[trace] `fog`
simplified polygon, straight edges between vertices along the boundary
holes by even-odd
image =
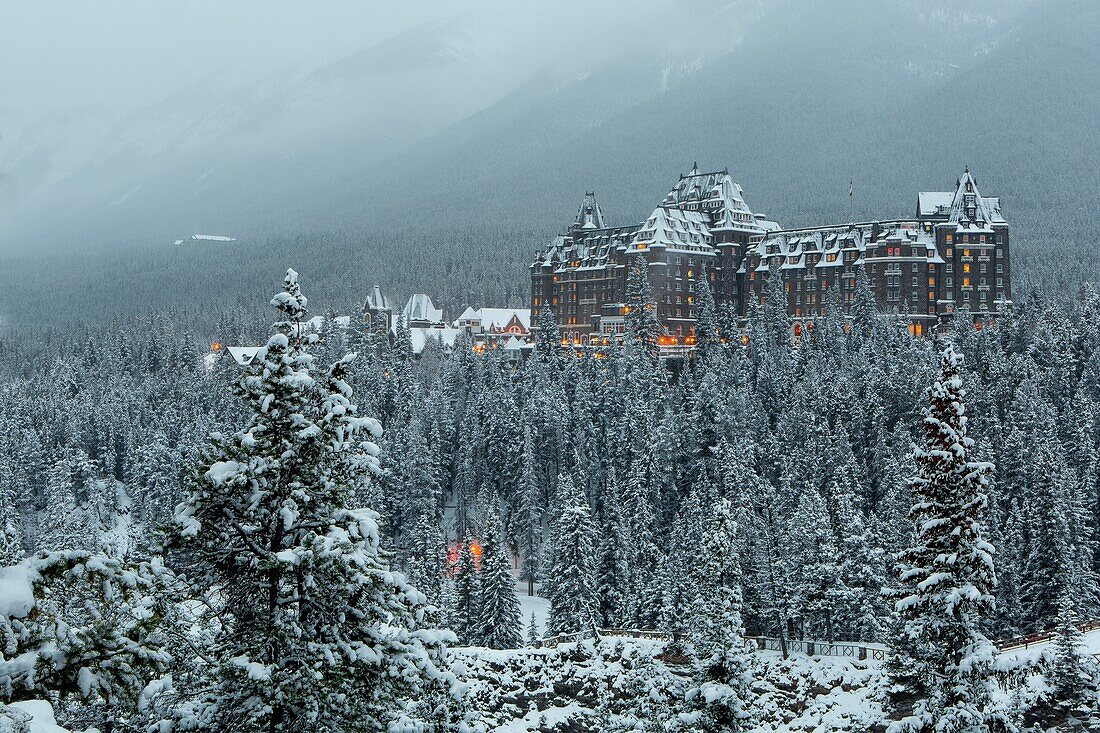
[[[281,172],[307,182],[329,177],[352,146],[364,162],[381,151],[390,155],[496,103],[536,77],[550,86],[576,79],[630,48],[645,48],[659,55],[679,46],[696,54],[736,43],[737,14],[723,12],[725,4],[647,0],[615,3],[557,2],[541,7],[511,2],[323,3],[263,2],[108,2],[5,2],[0,11],[0,243],[24,251],[71,244],[74,233],[92,231],[103,241],[172,236],[172,228],[152,229],[135,208],[158,208],[165,198],[202,197],[202,187],[164,187],[191,165],[209,181],[218,167],[239,169],[307,149],[306,160]],[[194,226],[203,226],[204,206],[201,201],[192,207]],[[725,19],[724,24],[694,22],[698,13]],[[213,214],[207,227],[223,223]],[[287,221],[288,226],[324,223]]]
[[[9,328],[28,319],[97,318],[267,290],[267,279],[290,264],[310,270],[339,302],[354,302],[376,281],[399,293],[430,291],[452,304],[525,301],[529,257],[570,221],[585,190],[595,190],[611,224],[641,220],[694,160],[707,169],[730,168],[751,208],[790,226],[910,216],[916,192],[948,189],[966,165],[976,173],[984,194],[1001,196],[1019,259],[1088,246],[1099,236],[1100,156],[1100,5],[1093,0],[695,0],[565,1],[537,4],[500,0],[458,3],[118,2],[0,4],[0,318]],[[195,233],[233,237],[235,245],[177,245]]]

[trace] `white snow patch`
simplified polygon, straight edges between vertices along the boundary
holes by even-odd
[[[0,616],[17,617],[25,617],[34,606],[34,600],[33,587],[27,566],[22,564],[0,568]]]

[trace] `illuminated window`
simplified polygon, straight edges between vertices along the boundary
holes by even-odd
[[[970,252],[968,248],[964,248],[962,252],[962,256],[964,257],[968,257],[970,256]]]
[[[945,238],[945,242],[948,244],[951,244],[953,240],[953,236],[951,234],[947,234]],[[950,254],[950,251],[948,251],[948,254]]]
[[[963,272],[965,273],[969,273],[970,271],[970,264],[966,262],[963,266]]]
[[[971,286],[970,285],[970,281],[968,277],[964,277],[962,283],[963,288]]]
[[[935,278],[933,277],[929,277],[928,280],[928,286],[930,287],[934,287],[935,283]]]

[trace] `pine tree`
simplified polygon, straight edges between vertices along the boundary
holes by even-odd
[[[914,712],[889,726],[891,731],[937,730],[976,733],[987,730],[990,723],[988,675],[996,650],[980,629],[983,620],[993,612],[995,580],[991,545],[984,539],[981,519],[987,505],[986,492],[993,465],[973,460],[974,440],[968,437],[960,357],[949,343],[942,352],[939,377],[929,390],[923,422],[924,442],[913,454],[919,473],[909,482],[916,502],[910,512],[916,528],[914,545],[904,552],[901,579],[906,595],[896,602],[896,610],[905,623],[902,632],[911,642],[907,649],[916,649],[912,659],[927,688],[925,698],[917,700]]]
[[[597,607],[593,568],[594,552],[592,542],[593,529],[588,501],[575,487],[572,477],[566,474],[560,478],[559,491],[563,508],[557,519],[557,525],[553,534],[554,542],[552,558],[546,582],[549,587],[550,611],[548,621],[548,632],[552,635],[588,631],[595,628]]]
[[[345,378],[351,359],[343,358],[319,374],[310,351],[318,336],[304,327],[306,302],[294,271],[288,269],[283,290],[271,302],[284,316],[258,357],[257,367],[242,378],[242,391],[253,412],[247,428],[234,434],[215,436],[205,468],[198,471],[185,501],[177,508],[174,547],[191,580],[221,620],[214,642],[218,657],[209,667],[210,687],[177,712],[182,726],[271,733],[335,728],[347,730],[383,730],[408,695],[415,695],[420,682],[441,675],[442,635],[419,625],[430,616],[423,596],[385,566],[374,511],[348,507],[359,485],[379,471],[378,448],[366,439],[381,434],[375,420],[357,416]]]
[[[455,576],[455,592],[454,607],[451,614],[453,630],[461,644],[472,644],[477,642],[478,633],[475,622],[479,615],[478,602],[478,577],[471,545],[468,540],[462,547]]]
[[[535,612],[532,612],[528,625],[527,636],[527,644],[529,647],[533,647],[537,645],[541,637],[540,629],[537,620]]]
[[[655,307],[649,277],[648,261],[644,252],[632,256],[628,272],[626,297],[628,309],[626,319],[626,347],[637,358],[645,357],[652,364],[656,362],[658,354],[658,339],[660,328],[654,311]]]
[[[1055,655],[1048,674],[1048,684],[1050,688],[1050,719],[1045,722],[1059,730],[1076,731],[1094,731],[1100,728],[1100,671],[1095,663],[1085,655],[1085,637],[1078,627],[1078,618],[1068,594],[1062,597],[1054,643]]]
[[[19,562],[24,557],[23,540],[23,529],[22,520],[15,503],[15,493],[13,472],[4,464],[0,464],[0,567],[5,567]]]
[[[511,569],[510,555],[497,509],[493,506],[489,511],[483,538],[483,547],[477,594],[477,638],[480,645],[498,649],[512,649],[522,645],[522,625],[521,610]]]
[[[695,729],[725,733],[742,729],[749,681],[748,662],[743,634],[741,575],[737,546],[738,531],[731,503],[722,499],[714,509],[703,536],[697,568],[693,574],[698,592],[694,609],[691,638],[695,659],[697,686],[688,694],[703,713]]]
[[[630,576],[628,537],[628,531],[616,474],[612,469],[603,496],[603,509],[598,546],[597,589],[599,601],[598,620],[603,628],[621,628],[627,619]]]
[[[696,348],[696,363],[709,366],[709,358],[715,354],[720,346],[721,335],[718,322],[718,317],[709,275],[705,263],[699,267],[699,273],[696,283],[696,297],[695,301],[697,316],[695,328]]]

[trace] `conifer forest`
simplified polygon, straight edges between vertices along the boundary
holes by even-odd
[[[1089,0],[559,0],[553,4],[420,2],[10,1],[0,10],[0,268],[0,733],[1100,733],[1100,177],[1100,6]]]

